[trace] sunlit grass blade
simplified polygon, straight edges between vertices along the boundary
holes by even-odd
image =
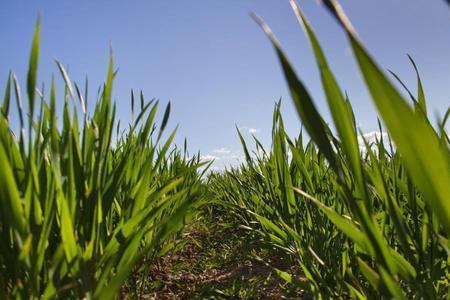
[[[0,195],[2,218],[4,220],[8,220],[8,223],[4,225],[14,229],[23,236],[26,227],[24,210],[23,209],[23,202],[20,196],[18,188],[15,182],[12,168],[8,161],[8,157],[3,145],[0,142],[0,179],[2,188],[0,190]]]
[[[84,99],[82,93],[81,93],[79,88],[77,84],[75,82],[75,87],[78,98],[79,99],[82,110],[83,113],[86,114],[86,108]]]
[[[304,125],[311,137],[328,160],[331,166],[337,170],[338,169],[333,150],[328,138],[325,127],[325,123],[318,112],[309,94],[304,86],[297,77],[287,58],[281,49],[279,44],[268,25],[261,19],[255,15],[252,15],[255,20],[262,28],[270,40],[277,54],[287,82],[298,113]]]
[[[395,143],[403,157],[411,177],[423,193],[427,201],[432,207],[447,231],[450,232],[450,186],[449,149],[441,146],[437,135],[429,123],[423,118],[415,113],[385,76],[363,47],[350,23],[337,2],[328,0],[327,3],[346,31],[355,55],[373,100]]]
[[[374,250],[366,236],[352,223],[352,221],[343,217],[338,214],[332,209],[326,206],[320,201],[309,195],[303,191],[297,188],[293,188],[295,192],[300,194],[316,205],[329,217],[331,221],[361,248],[366,254],[374,255]]]
[[[348,109],[346,102],[333,74],[330,69],[324,54],[318,41],[312,29],[295,0],[290,0],[291,5],[300,23],[303,27],[312,46],[321,76],[323,86],[331,113],[340,138],[342,142],[341,144],[352,169],[353,173],[356,177],[359,189],[362,196],[366,197],[363,182],[358,143],[351,113]]]
[[[417,92],[418,96],[417,97],[419,106],[424,114],[426,115],[427,114],[427,110],[425,96],[423,88],[422,83],[417,66],[415,62],[409,54],[408,57],[414,68],[416,73],[417,81]]]
[[[68,74],[66,70],[62,64],[57,60],[55,58],[55,61],[57,65],[62,77],[65,82],[67,88],[70,96],[73,102],[75,99],[73,88]]]

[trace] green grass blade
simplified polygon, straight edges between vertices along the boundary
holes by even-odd
[[[373,249],[369,241],[361,230],[355,226],[353,222],[345,218],[337,213],[332,208],[328,207],[321,202],[317,199],[313,197],[301,190],[297,188],[293,188],[295,192],[303,196],[309,200],[322,210],[334,224],[360,247],[365,253],[373,255],[375,254]]]
[[[341,144],[352,169],[353,173],[357,178],[360,193],[365,194],[364,189],[361,166],[358,144],[352,116],[348,109],[347,104],[334,76],[329,67],[325,56],[317,39],[312,29],[295,0],[290,0],[291,5],[300,23],[305,30],[313,49],[318,65],[321,76],[323,86],[331,113],[340,138],[342,142]]]
[[[236,124],[236,129],[238,133],[239,138],[244,150],[245,157],[248,164],[251,165],[251,157],[249,152],[245,141],[239,129]]]
[[[55,61],[60,72],[65,82],[67,88],[70,96],[73,102],[75,99],[73,88],[69,77],[67,72],[63,65],[57,60],[55,60]]]
[[[2,188],[0,190],[0,202],[1,207],[2,219],[8,220],[9,226],[16,229],[19,233],[23,234],[25,230],[25,215],[22,200],[19,193],[14,177],[13,171],[8,161],[8,157],[2,143],[0,143],[0,184]]]
[[[9,116],[10,99],[11,93],[11,78],[12,76],[11,71],[8,75],[8,79],[7,84],[5,89],[5,93],[1,109],[1,112],[5,118],[6,119],[8,120]]]
[[[448,233],[450,233],[450,185],[449,150],[441,145],[437,135],[427,120],[420,115],[415,113],[398,92],[369,55],[357,37],[355,32],[342,10],[336,1],[327,0],[326,2],[345,29],[349,38],[356,58],[373,100],[385,124],[405,162],[407,168],[414,182],[424,194],[426,200],[431,206]]]
[[[254,19],[262,28],[270,40],[276,52],[284,73],[286,79],[299,116],[308,132],[311,137],[318,146],[320,150],[325,156],[333,168],[337,171],[338,169],[333,150],[328,137],[325,123],[316,108],[310,96],[302,82],[298,79],[296,74],[279,44],[268,25],[261,19],[253,14]]]
[[[32,121],[31,120],[33,116],[34,108],[35,92],[37,76],[37,72],[39,55],[39,49],[40,27],[40,16],[36,23],[35,29],[30,56],[28,72],[27,77],[27,89],[30,120],[29,126],[31,127]]]
[[[416,73],[417,81],[417,91],[418,95],[417,97],[418,103],[422,111],[425,115],[427,114],[427,110],[425,97],[423,88],[421,80],[417,66],[415,62],[409,54],[408,57],[412,64]]]
[[[166,108],[161,125],[160,130],[158,136],[158,141],[163,133],[168,121],[170,114],[171,106],[171,102],[169,101]]]

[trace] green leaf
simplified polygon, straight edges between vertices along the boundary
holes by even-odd
[[[425,97],[423,88],[421,80],[417,66],[415,62],[409,54],[408,57],[410,60],[415,70],[417,78],[417,91],[418,95],[417,97],[418,103],[422,111],[425,115],[427,114],[427,110]]]
[[[31,51],[30,56],[28,72],[27,77],[27,90],[29,105],[30,118],[33,118],[34,106],[35,92],[37,76],[37,72],[39,55],[39,48],[40,26],[40,17],[38,17],[35,28]],[[31,121],[30,119],[30,129],[31,127]]]
[[[333,223],[337,227],[359,246],[364,252],[373,256],[375,254],[372,246],[369,241],[365,235],[351,220],[340,215],[333,209],[325,205],[317,199],[299,189],[294,187],[294,191],[303,196],[309,200],[322,210]]]
[[[249,165],[251,165],[251,159],[250,154],[247,147],[246,143],[239,129],[236,124],[236,129],[238,133],[239,138],[243,147],[244,152],[246,160]]]
[[[316,108],[310,96],[302,82],[298,79],[296,74],[283,51],[282,52],[281,47],[268,25],[261,19],[255,15],[252,15],[255,20],[262,28],[270,40],[276,52],[284,73],[288,86],[299,116],[308,132],[311,137],[318,146],[320,150],[325,156],[331,165],[337,172],[338,166],[335,159],[334,153],[329,140],[325,123]]]
[[[354,126],[353,117],[351,113],[348,109],[348,105],[333,74],[328,65],[326,58],[316,37],[311,27],[297,4],[295,0],[290,0],[291,5],[301,25],[302,25],[311,44],[316,58],[319,70],[321,75],[322,83],[334,123],[341,140],[340,144],[343,149],[354,175],[357,180],[359,190],[361,195],[366,197],[365,186],[363,181],[360,155],[356,132]]]
[[[60,225],[61,236],[63,244],[64,250],[68,263],[73,263],[73,261],[77,256],[77,247],[75,234],[73,226],[73,223],[66,197],[64,195],[62,190],[60,188],[57,202],[60,209],[60,219],[61,227]]]
[[[167,124],[170,114],[171,106],[171,102],[169,101],[166,108],[163,118],[162,122],[158,136],[158,141],[164,131],[165,128]]]
[[[65,82],[67,88],[70,96],[73,101],[75,100],[75,98],[72,85],[70,79],[66,70],[62,64],[57,60],[55,58],[55,61]]]
[[[364,261],[361,258],[357,257],[357,261],[360,269],[362,273],[366,278],[373,288],[377,290],[381,287],[381,284],[380,275],[374,270]]]
[[[359,66],[373,100],[399,152],[404,160],[405,165],[413,181],[424,195],[426,201],[433,209],[446,231],[450,234],[450,183],[450,156],[448,148],[442,146],[438,136],[427,120],[421,114],[417,114],[407,103],[387,78],[369,55],[357,37],[356,33],[341,8],[336,1],[326,0],[326,4],[332,11],[346,31]]]
[[[381,267],[380,266],[379,271],[384,283],[387,287],[387,288],[394,298],[395,299],[406,299],[398,283],[392,278],[388,272]]]
[[[7,84],[5,89],[5,93],[3,103],[1,108],[1,112],[6,119],[8,119],[9,115],[10,100],[11,88],[11,78],[12,76],[11,71],[8,75],[8,79]]]
[[[25,232],[25,217],[22,200],[20,197],[19,191],[16,183],[14,179],[15,178],[10,163],[9,163],[7,154],[2,143],[0,143],[0,186],[2,187],[0,190],[0,202],[2,218],[8,222],[10,226],[22,234]]]

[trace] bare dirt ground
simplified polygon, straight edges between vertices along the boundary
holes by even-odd
[[[242,229],[228,228],[219,225],[215,225],[207,227],[201,224],[195,223],[187,228],[183,236],[183,244],[180,250],[166,254],[156,263],[150,265],[145,274],[136,274],[132,280],[122,290],[122,299],[303,299],[303,292],[292,288],[275,273],[274,268],[296,274],[298,270],[293,269],[288,262],[271,256],[245,237]],[[305,280],[300,275],[299,280]]]

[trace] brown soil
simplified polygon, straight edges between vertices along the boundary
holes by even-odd
[[[273,268],[298,274],[298,270],[289,267],[289,263],[267,255],[262,259],[255,259],[255,248],[253,243],[246,243],[240,234],[244,234],[241,229],[235,229],[227,228],[217,225],[210,228],[200,228],[195,224],[187,227],[183,237],[184,246],[178,251],[167,254],[149,266],[146,283],[140,292],[133,292],[133,282],[122,289],[122,299],[302,299],[303,292],[296,290],[289,292],[290,296],[285,292],[289,288],[285,282],[277,276]],[[139,281],[143,274],[138,274],[133,280]],[[302,276],[298,276],[299,280],[305,280]]]

